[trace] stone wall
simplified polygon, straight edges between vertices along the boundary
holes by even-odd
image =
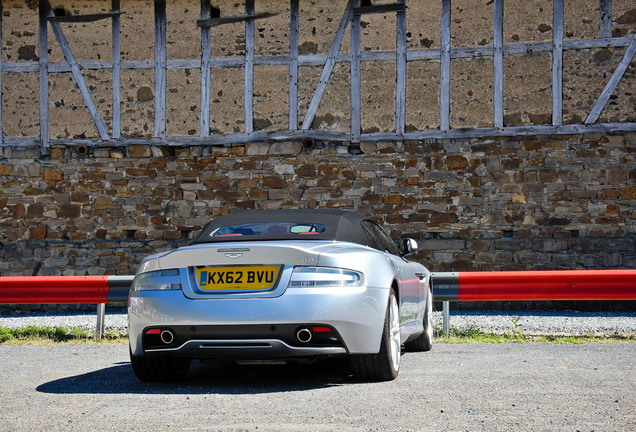
[[[636,133],[623,135],[598,135],[366,144],[362,144],[363,155],[350,155],[347,147],[325,143],[307,151],[298,142],[258,143],[228,147],[162,147],[92,148],[89,155],[80,156],[68,148],[53,148],[50,158],[40,158],[38,150],[5,148],[0,151],[0,275],[43,275],[132,274],[143,255],[186,244],[211,217],[241,210],[287,208],[353,208],[373,216],[387,226],[394,237],[404,234],[418,239],[422,253],[415,258],[435,271],[626,268],[636,267],[635,223],[636,177]]]
[[[297,142],[257,143],[227,147],[100,146],[98,141],[81,156],[72,146],[54,147],[45,158],[37,148],[0,147],[0,275],[38,275],[132,274],[143,256],[188,243],[204,223],[216,215],[247,209],[335,207],[353,208],[373,216],[389,227],[393,236],[403,233],[418,239],[422,253],[415,257],[434,271],[633,268],[636,264],[633,202],[636,198],[636,133],[588,135],[361,144],[362,155],[351,155],[348,146],[322,142],[307,151]],[[551,123],[551,53],[533,52],[504,57],[504,119],[507,126]],[[564,124],[583,122],[624,53],[624,47],[566,51],[564,55]],[[492,126],[493,58],[453,59],[451,70],[451,128]],[[38,67],[29,72],[2,72],[2,124],[4,137],[40,137]],[[99,136],[70,72],[49,74],[50,129],[52,139],[95,138]],[[4,0],[2,12],[1,62],[38,65],[38,3],[31,0]],[[362,128],[364,132],[394,131],[395,62],[364,62],[362,66]],[[124,69],[121,74],[122,138],[152,138],[154,122],[154,69]],[[407,64],[406,129],[412,131],[439,128],[439,61],[414,61]],[[254,129],[271,131],[288,129],[288,70],[286,66],[254,66]],[[167,76],[167,136],[199,136],[199,69],[169,69]],[[243,132],[243,68],[214,68],[210,126],[212,134]],[[300,1],[299,54],[328,54],[347,0],[325,1]],[[124,0],[121,6],[121,61],[152,61],[154,57],[154,8],[152,0]],[[200,55],[200,0],[167,0],[167,59],[199,59]],[[504,44],[551,41],[552,0],[530,0],[505,6]],[[492,45],[493,1],[452,0],[452,47]],[[342,132],[350,132],[350,65],[345,62],[335,66],[312,128]],[[256,21],[255,56],[287,56],[289,52],[289,1],[256,0],[256,13],[277,12],[276,16]],[[63,23],[63,30],[78,61],[109,61],[112,57],[111,22],[107,20],[94,23]],[[440,2],[407,1],[407,50],[440,49]],[[599,38],[598,0],[565,3],[565,41]],[[636,122],[635,69],[633,60],[599,120],[603,122]],[[361,40],[364,53],[395,50],[395,14],[363,16]],[[109,132],[112,125],[112,78],[109,70],[83,70],[83,75]],[[244,24],[212,27],[212,57],[236,57],[245,55]],[[627,36],[636,33],[636,11],[632,0],[612,0],[613,36]],[[298,75],[299,120],[303,119],[320,78],[321,66],[302,66]],[[91,0],[50,0],[57,12],[73,15],[108,12],[111,2]],[[220,0],[212,3],[224,17],[245,13],[243,2]],[[49,61],[65,61],[49,27]],[[348,31],[340,52],[349,52]]]

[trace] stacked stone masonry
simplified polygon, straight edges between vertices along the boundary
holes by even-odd
[[[187,244],[211,217],[243,210],[287,208],[351,208],[373,216],[387,227],[394,238],[403,235],[418,239],[421,253],[415,258],[435,271],[630,268],[636,266],[635,206],[636,200],[636,132],[623,135],[586,135],[496,139],[447,140],[424,142],[361,144],[361,155],[351,155],[347,146],[321,142],[308,151],[298,142],[256,143],[226,147],[156,147],[139,145],[119,148],[90,148],[89,154],[81,156],[72,148],[53,148],[50,157],[41,157],[38,149],[0,148],[0,275],[44,275],[133,274],[143,256]]]

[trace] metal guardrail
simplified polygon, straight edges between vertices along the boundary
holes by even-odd
[[[28,276],[24,277],[14,276],[0,277],[0,304],[93,304],[123,302],[128,302],[128,291],[135,276]]]
[[[26,277],[0,277],[0,304],[97,304],[97,314],[96,339],[102,339],[104,332],[105,303],[127,303],[129,289],[135,276],[28,276]]]
[[[512,271],[490,272],[433,272],[431,280],[434,301],[443,301],[443,334],[449,334],[449,301],[506,301],[561,300],[636,300],[636,270],[567,270],[563,271]],[[0,277],[0,304],[97,304],[97,338],[103,336],[105,303],[128,302],[128,291],[135,276],[30,276],[28,277]]]
[[[636,300],[636,270],[562,270],[560,271],[512,271],[490,272],[437,272],[432,274],[431,280],[434,300],[443,302],[443,333],[449,335],[449,301],[498,301],[595,300]]]
[[[636,270],[567,270],[565,271],[517,271],[481,272],[433,273],[432,280],[435,301],[509,301],[558,300],[636,300]]]

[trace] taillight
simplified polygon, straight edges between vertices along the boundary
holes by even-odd
[[[363,285],[364,278],[362,274],[352,270],[324,267],[295,267],[291,276],[288,287],[292,288],[331,287],[359,287]]]

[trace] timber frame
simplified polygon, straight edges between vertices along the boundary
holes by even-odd
[[[600,0],[600,39],[563,41],[564,0],[553,0],[553,40],[549,42],[503,44],[504,0],[494,0],[493,44],[468,47],[451,47],[451,0],[441,0],[441,49],[406,50],[407,29],[405,0],[396,0],[393,4],[361,5],[361,0],[349,0],[343,13],[329,53],[325,55],[299,55],[299,0],[290,0],[289,41],[289,55],[255,57],[254,52],[254,20],[265,19],[275,14],[254,14],[254,0],[245,0],[245,16],[213,18],[210,0],[201,0],[201,17],[197,22],[201,32],[201,57],[196,59],[166,59],[166,0],[154,0],[155,28],[155,61],[120,61],[120,0],[111,0],[111,11],[107,13],[56,17],[47,0],[39,0],[39,61],[0,62],[0,90],[2,73],[39,72],[39,102],[40,136],[32,138],[2,137],[1,146],[40,147],[45,154],[51,146],[106,146],[136,144],[179,145],[227,145],[260,141],[309,139],[350,143],[431,139],[572,134],[595,132],[611,133],[636,131],[636,122],[597,123],[599,117],[636,53],[636,35],[612,37],[612,0]],[[531,52],[552,52],[552,125],[504,126],[504,55]],[[622,58],[583,123],[579,124],[563,124],[563,50],[602,48],[606,47],[627,47]],[[493,126],[473,128],[450,128],[450,73],[452,59],[492,56],[494,65],[493,80]],[[99,134],[99,139],[51,139],[49,128],[48,74],[61,72],[71,72]],[[361,63],[368,61],[394,62],[396,66],[395,111],[395,132],[361,133]],[[253,99],[254,65],[289,65],[289,129],[269,132],[253,130]],[[122,138],[121,130],[120,73],[122,69],[155,69],[155,107],[153,138]],[[411,132],[405,131],[406,103],[406,62],[421,62],[433,61],[440,62],[439,129]],[[200,115],[199,136],[166,136],[166,70],[184,68],[201,70]],[[231,134],[210,134],[210,112],[211,69],[244,67],[244,131]],[[335,63],[349,63],[351,80],[351,131],[343,133],[311,129]],[[103,19],[112,20],[112,61],[77,62],[60,26],[61,22],[88,22]],[[362,52],[360,44],[361,16],[373,13],[396,13],[396,50],[382,52]],[[245,21],[245,56],[210,58],[210,26]],[[81,70],[112,70],[113,108],[110,132],[99,114]],[[300,66],[322,67],[322,73],[302,123],[298,117],[298,71]],[[48,62],[48,26],[50,26],[67,62]],[[351,53],[339,53],[347,28],[351,31]],[[2,108],[0,103],[0,130],[2,126]]]

